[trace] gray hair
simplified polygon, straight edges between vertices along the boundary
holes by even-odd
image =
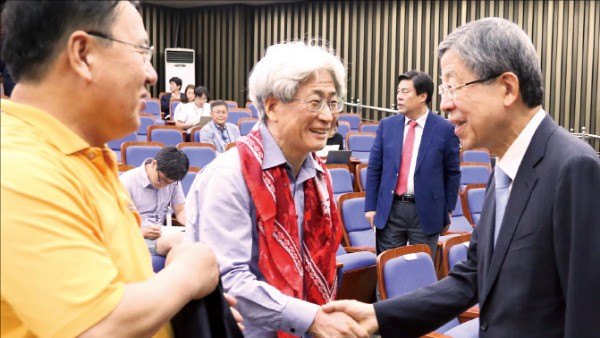
[[[346,96],[346,70],[341,60],[330,47],[318,40],[310,40],[306,42],[301,41],[285,42],[268,47],[265,55],[254,67],[250,75],[248,86],[250,99],[257,108],[260,120],[266,119],[265,108],[265,99],[272,97],[286,103],[291,101],[300,85],[309,79],[316,72],[324,69],[329,71],[333,77],[338,97],[341,101]]]
[[[440,60],[447,51],[453,50],[463,61],[468,69],[474,73],[478,78],[484,78],[510,71],[516,74],[519,80],[520,92],[524,102],[528,107],[533,108],[543,103],[543,84],[541,66],[535,48],[527,35],[518,25],[505,19],[499,18],[484,18],[464,24],[445,38],[438,47],[438,55]]]

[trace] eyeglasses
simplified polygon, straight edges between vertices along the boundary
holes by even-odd
[[[487,81],[495,78],[503,74],[501,73],[485,78],[479,79],[464,83],[460,85],[454,86],[443,84],[438,87],[439,94],[443,97],[446,97],[451,99],[455,99],[456,97],[456,92],[457,90],[470,85]]]
[[[106,34],[100,32],[92,31],[87,31],[86,33],[92,36],[124,44],[132,46],[139,49],[143,50],[143,57],[145,63],[151,63],[151,60],[154,53],[154,46],[149,46],[139,45],[132,43],[116,39]]]
[[[161,176],[162,173],[161,172],[157,170],[157,174],[158,182],[162,185],[168,186],[173,184],[176,185],[178,184],[178,181],[169,180],[164,176],[165,175]]]
[[[324,108],[326,103],[332,113],[337,113],[342,110],[344,105],[342,101],[333,100],[315,99],[311,100],[293,99],[295,101],[306,103],[307,110],[311,112],[321,112]]]

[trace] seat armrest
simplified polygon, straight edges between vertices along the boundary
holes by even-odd
[[[420,338],[453,338],[451,337],[440,333],[432,332],[430,333],[425,335]]]
[[[362,246],[355,246],[357,247],[351,246],[353,247],[344,247],[344,248],[348,253],[364,251],[369,251],[374,253],[376,252],[374,247]]]
[[[463,323],[472,319],[477,318],[480,316],[480,310],[479,305],[474,305],[474,306],[470,308],[458,316],[459,323]]]

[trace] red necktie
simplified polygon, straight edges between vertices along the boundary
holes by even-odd
[[[414,144],[415,128],[418,124],[414,121],[411,120],[409,123],[410,128],[404,141],[401,163],[400,164],[399,179],[397,182],[395,191],[397,195],[401,196],[402,194],[406,193],[407,189],[407,184]]]

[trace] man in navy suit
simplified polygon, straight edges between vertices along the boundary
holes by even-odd
[[[428,109],[433,91],[433,81],[429,75],[420,71],[412,70],[399,76],[397,99],[399,115],[386,118],[381,120],[372,149],[370,153],[365,204],[365,216],[376,228],[376,244],[378,253],[408,244],[427,244],[430,248],[431,254],[435,255],[439,235],[450,223],[450,213],[456,204],[460,179],[459,158],[459,142],[453,131],[453,126],[443,118],[433,113]]]
[[[486,146],[498,159],[487,192],[480,221],[473,232],[466,260],[455,265],[449,276],[436,283],[402,296],[372,305],[355,302],[330,303],[325,309],[344,311],[359,321],[372,332],[378,330],[382,337],[415,337],[432,331],[476,303],[480,306],[479,337],[587,337],[597,335],[600,315],[600,244],[600,159],[591,147],[556,124],[542,108],[543,84],[540,62],[532,42],[518,25],[501,18],[486,18],[468,23],[449,35],[438,48],[442,73],[442,84],[439,89],[442,96],[441,109],[450,113],[450,120],[465,149]]]

